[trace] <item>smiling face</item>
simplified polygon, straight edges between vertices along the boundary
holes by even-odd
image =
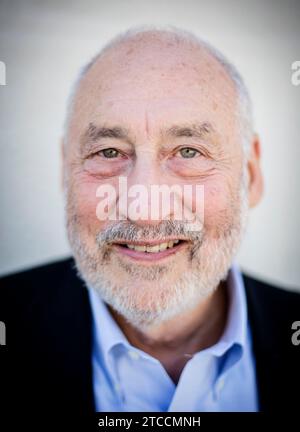
[[[105,301],[135,325],[141,328],[159,323],[195,306],[216,289],[221,279],[225,276],[240,243],[246,220],[247,203],[243,155],[237,118],[237,93],[232,81],[223,68],[205,49],[175,43],[152,34],[147,36],[141,35],[106,52],[93,64],[81,81],[74,102],[65,149],[64,166],[67,206],[67,224],[69,239],[78,268],[87,284],[96,289]],[[188,231],[186,222],[173,220],[171,212],[167,218],[135,220],[129,218],[117,221],[100,220],[96,213],[98,202],[97,191],[100,185],[111,185],[116,191],[116,201],[120,199],[118,187],[120,177],[126,178],[128,188],[138,185],[147,190],[154,185],[180,186],[201,185],[204,189],[204,225],[201,231]],[[191,207],[195,208],[195,198],[193,194]]]

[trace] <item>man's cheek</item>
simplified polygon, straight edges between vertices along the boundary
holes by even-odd
[[[76,195],[76,211],[77,215],[80,219],[81,225],[85,225],[90,230],[95,231],[100,229],[102,224],[97,215],[97,207],[99,199],[96,195],[97,185],[93,184],[82,184],[77,188]]]
[[[230,212],[231,207],[231,203],[230,196],[227,189],[221,185],[206,185],[204,192],[204,223],[207,227],[211,227],[222,224],[227,219]]]

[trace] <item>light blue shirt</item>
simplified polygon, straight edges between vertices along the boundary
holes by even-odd
[[[172,380],[158,359],[131,345],[112,316],[107,307],[95,290],[89,289],[93,318],[93,329],[94,339],[92,359],[94,392],[96,411],[130,412],[135,411],[171,412],[186,411],[258,411],[256,379],[255,374],[255,363],[252,351],[250,329],[247,317],[247,307],[242,276],[236,264],[231,267],[227,278],[229,293],[229,312],[227,322],[222,336],[217,343],[193,355],[184,366],[177,385]]]

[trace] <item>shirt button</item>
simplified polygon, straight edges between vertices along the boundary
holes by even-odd
[[[140,358],[139,352],[138,354],[136,351],[128,351],[129,356],[133,359],[136,360]]]

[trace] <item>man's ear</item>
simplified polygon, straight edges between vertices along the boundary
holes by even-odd
[[[260,201],[263,194],[263,180],[262,173],[260,165],[261,149],[260,142],[259,138],[257,134],[255,134],[252,141],[251,146],[249,157],[247,164],[249,182],[248,185],[248,197],[249,207],[255,207]]]

